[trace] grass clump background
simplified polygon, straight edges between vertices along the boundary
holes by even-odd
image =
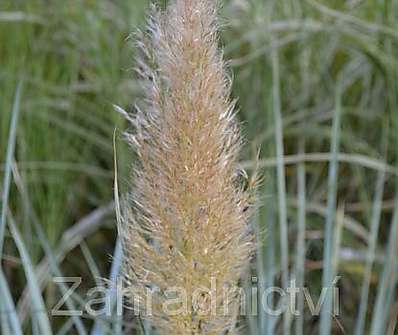
[[[241,166],[250,175],[257,164],[265,180],[258,192],[258,210],[249,225],[256,234],[257,251],[240,281],[250,294],[254,285],[260,293],[269,286],[287,287],[293,277],[299,287],[305,285],[316,303],[323,287],[339,275],[340,316],[331,318],[328,297],[320,316],[312,315],[303,296],[296,301],[302,316],[290,318],[286,313],[275,318],[261,312],[237,319],[241,334],[395,334],[398,310],[396,286],[398,278],[398,206],[396,198],[398,106],[397,75],[398,4],[394,1],[283,1],[232,0],[223,2],[220,12],[221,46],[229,68],[233,73],[232,96],[239,97],[237,108],[245,143],[239,157]],[[123,319],[117,316],[112,290],[108,291],[113,313],[94,317],[87,314],[63,317],[51,315],[51,310],[71,284],[53,282],[53,277],[82,277],[82,282],[62,309],[84,309],[90,288],[101,284],[101,278],[116,279],[121,250],[117,240],[113,195],[114,168],[112,139],[114,128],[125,129],[129,126],[113,109],[112,103],[129,112],[134,112],[134,103],[143,99],[142,80],[132,71],[137,53],[131,32],[144,27],[149,5],[148,1],[15,1],[3,0],[0,4],[0,112],[1,207],[0,241],[2,260],[0,271],[1,334],[156,334],[150,323],[126,311]],[[120,194],[129,192],[130,166],[138,166],[138,157],[132,154],[117,132],[117,153]],[[159,1],[158,6],[164,8],[167,3]]]

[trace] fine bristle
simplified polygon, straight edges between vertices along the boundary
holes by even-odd
[[[243,270],[247,266],[254,247],[254,239],[248,225],[253,199],[253,189],[245,187],[237,177],[237,159],[242,141],[239,132],[239,125],[235,120],[234,104],[229,98],[231,81],[227,74],[221,52],[218,48],[217,2],[208,0],[174,0],[163,13],[154,9],[148,23],[148,31],[140,34],[138,45],[141,52],[137,69],[142,79],[145,99],[130,120],[134,128],[129,140],[137,154],[140,162],[133,172],[134,184],[131,200],[127,203],[121,229],[125,258],[126,293],[131,302],[141,301],[140,312],[142,317],[149,320],[161,334],[219,334],[233,325],[240,302],[238,293],[231,289],[227,295],[221,288],[236,288]],[[188,303],[186,308],[174,314],[164,310],[168,297],[167,291],[172,288],[184,289]],[[202,296],[198,307],[191,304],[195,291],[202,288],[214,288],[214,284],[218,290],[214,302]],[[150,293],[151,306],[145,303]]]

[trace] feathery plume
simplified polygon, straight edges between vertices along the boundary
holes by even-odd
[[[148,31],[141,34],[138,44],[142,56],[138,59],[138,71],[144,83],[145,100],[134,116],[128,115],[135,132],[127,137],[137,153],[141,165],[133,170],[134,188],[120,230],[125,255],[124,266],[127,295],[133,305],[140,303],[142,317],[147,319],[163,334],[220,334],[232,327],[239,307],[239,291],[224,289],[237,287],[243,269],[247,266],[254,247],[254,239],[248,225],[252,202],[253,190],[245,184],[247,175],[237,171],[238,154],[242,142],[235,116],[234,103],[229,99],[231,82],[226,73],[222,55],[218,49],[217,0],[173,0],[164,13],[154,9],[148,25]]]

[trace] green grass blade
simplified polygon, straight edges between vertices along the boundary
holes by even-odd
[[[2,298],[0,304],[4,305],[2,311],[2,316],[4,315],[7,322],[12,330],[12,335],[23,335],[22,331],[19,319],[18,319],[11,293],[10,292],[8,283],[0,266],[0,295]],[[2,320],[2,326],[4,321]],[[6,334],[8,332],[3,332]]]
[[[265,277],[264,290],[269,287],[273,287],[275,284],[276,267],[275,256],[276,245],[275,244],[275,212],[273,198],[272,194],[275,192],[274,178],[274,174],[272,170],[268,175],[267,179],[270,179],[266,184],[265,192],[265,197],[267,200],[264,206],[265,210],[266,229],[265,238],[265,251],[264,249],[265,257]],[[261,309],[261,317],[264,319],[262,325],[261,334],[273,334],[273,318],[271,315],[264,313],[263,309]],[[269,306],[273,306],[274,302],[273,296],[269,295]]]
[[[33,314],[33,319],[37,321],[40,332],[41,335],[51,335],[52,333],[50,323],[47,312],[40,289],[37,279],[36,274],[27,249],[23,240],[18,230],[14,221],[13,217],[9,213],[8,219],[10,230],[20,255],[22,264],[28,284],[30,291],[32,305],[31,308]]]
[[[391,316],[391,309],[395,302],[396,298],[396,294],[398,279],[398,260],[396,260],[394,266],[392,270],[391,278],[387,291],[387,300],[385,306],[386,325],[385,326],[386,330],[389,326],[389,320],[387,319],[390,314]],[[398,254],[398,247],[396,246],[395,250],[395,254]],[[397,234],[396,239],[397,240],[398,239],[398,235]],[[395,319],[395,323],[397,323],[397,319]],[[387,334],[392,334],[392,332],[391,332]]]
[[[38,319],[33,318],[32,321],[32,334],[35,335],[41,335],[40,332],[39,324],[37,320]]]
[[[101,284],[100,280],[101,276],[100,271],[90,250],[86,242],[82,241],[80,244],[80,248],[87,264],[93,278],[98,286]]]
[[[3,307],[3,303],[0,300],[0,323],[1,329],[0,327],[1,333],[2,334],[10,334],[11,332],[9,324],[9,321],[6,314],[7,309],[5,305]]]
[[[375,254],[376,250],[378,233],[380,224],[383,196],[385,177],[385,173],[381,172],[378,175],[376,188],[375,195],[373,203],[371,223],[370,232],[370,237],[368,249],[366,265],[364,277],[362,287],[360,304],[357,319],[355,331],[355,335],[362,335],[364,332],[366,317],[366,313],[368,304],[369,292],[372,270],[373,265],[375,258]]]
[[[245,274],[243,286],[245,290],[245,294],[244,296],[246,300],[245,302],[246,306],[245,305],[246,320],[249,334],[258,334],[259,332],[259,327],[256,316],[254,315],[253,314],[251,308],[253,296],[252,291],[252,283],[251,279],[252,279],[250,271],[246,274]]]
[[[386,251],[386,259],[381,278],[379,282],[376,302],[373,310],[371,328],[370,334],[373,335],[384,334],[387,324],[387,317],[390,307],[388,301],[392,298],[387,295],[391,292],[390,285],[395,285],[394,278],[397,274],[393,272],[396,268],[398,243],[397,241],[398,235],[398,197],[397,195],[395,206],[394,213],[391,225],[388,245]]]
[[[118,237],[115,246],[109,281],[110,286],[107,292],[107,301],[111,301],[111,308],[114,313],[114,309],[116,301],[116,297],[118,293],[118,279],[122,264],[123,255],[121,242],[120,237]],[[113,137],[114,163],[114,190],[115,208],[117,223],[118,230],[120,231],[120,227],[122,218],[121,212],[118,183],[118,169],[117,162],[116,139],[116,128]],[[119,311],[116,305],[116,313],[113,333],[116,335],[122,335],[122,315],[118,315]],[[101,323],[96,321],[93,328],[91,332],[92,335],[99,335],[103,334],[103,330],[101,326]]]
[[[332,311],[332,293],[331,291],[333,279],[333,243],[334,239],[333,234],[333,224],[335,220],[336,212],[336,204],[338,176],[338,162],[337,157],[339,149],[340,126],[341,112],[342,114],[341,97],[341,89],[339,85],[336,89],[336,105],[334,114],[331,141],[331,148],[332,158],[329,165],[328,190],[328,211],[325,225],[324,238],[323,270],[322,285],[323,288],[328,289],[324,303],[321,310],[320,333],[322,335],[329,335],[331,331]]]
[[[267,287],[272,287],[275,283],[275,246],[273,238],[269,238],[268,246],[267,248],[268,254],[267,265],[268,265],[267,269],[269,273],[267,277]],[[271,316],[267,315],[266,319],[264,326],[266,333],[270,335],[273,334],[273,325]],[[274,216],[270,218],[268,228],[269,236],[275,236],[275,218]],[[273,295],[268,299],[270,300],[269,305],[272,306],[274,302]]]
[[[23,181],[16,164],[13,164],[13,174],[15,182],[23,200],[25,206],[28,210],[34,229],[41,245],[49,262],[50,268],[52,273],[57,277],[63,277],[62,271],[60,269],[58,264],[56,255],[50,245],[42,226],[39,222],[38,218],[29,199],[28,192]],[[86,335],[87,333],[84,326],[82,321],[79,316],[73,314],[72,319],[75,325],[79,335]],[[68,299],[65,303],[69,310],[74,311],[78,310],[74,303],[72,299]],[[58,285],[63,295],[67,293],[68,289],[66,285],[62,282],[57,282]],[[81,298],[81,302],[83,305],[83,301]]]
[[[282,280],[282,289],[287,290],[289,283],[289,262],[288,257],[289,253],[288,246],[287,206],[286,205],[286,187],[284,161],[283,133],[281,108],[280,87],[279,59],[277,49],[273,48],[272,55],[273,95],[273,107],[275,127],[276,154],[277,158],[277,180],[278,202],[279,215],[280,237],[281,266]],[[287,335],[290,333],[290,315],[288,311],[284,315],[283,324],[284,334]]]
[[[336,214],[336,221],[333,234],[334,239],[333,244],[332,265],[332,278],[334,279],[338,273],[340,260],[339,258],[342,240],[343,229],[344,217],[344,208],[338,210]]]
[[[117,149],[116,151],[116,128],[113,137],[114,161],[114,191],[115,207],[117,223],[118,231],[118,237],[116,242],[113,261],[111,269],[110,278],[113,285],[116,285],[116,290],[114,286],[110,293],[112,297],[112,301],[115,302],[115,294],[117,294],[118,286],[118,279],[122,268],[123,260],[123,255],[122,240],[120,234],[120,229],[122,222],[122,218],[119,195],[118,178]],[[117,315],[114,330],[115,335],[122,335],[123,312],[123,307],[119,312],[119,306],[116,306],[117,314],[120,312],[122,315]]]
[[[4,237],[6,224],[6,214],[8,206],[8,202],[10,189],[11,179],[11,168],[12,160],[14,155],[18,120],[20,109],[21,92],[22,88],[22,83],[20,82],[17,87],[15,95],[14,102],[11,114],[11,121],[9,131],[7,149],[6,160],[5,164],[2,191],[0,221],[0,259],[2,258],[4,241]],[[6,304],[0,303],[0,317],[2,329],[3,332],[7,331],[8,324],[6,316],[7,315],[5,310],[2,309],[6,308]],[[2,271],[2,264],[0,261],[0,271]]]
[[[80,248],[82,252],[86,262],[90,270],[92,276],[96,283],[97,287],[101,287],[103,284],[101,281],[102,275],[101,277],[100,271],[90,250],[86,243],[84,241],[80,244]],[[104,323],[106,322],[105,318],[97,317],[94,322],[94,325],[92,331],[91,329],[91,334],[96,333],[97,333],[101,334],[106,328]]]
[[[1,334],[10,334],[11,332],[9,322],[7,315],[9,309],[7,308],[7,304],[4,302],[0,300],[0,326]],[[0,293],[3,294],[1,290],[0,289]],[[7,284],[7,288],[8,290],[8,286]]]
[[[73,319],[68,319],[62,326],[59,330],[56,335],[66,335],[70,334],[71,330],[72,329],[74,324],[73,323]]]
[[[296,281],[297,287],[301,289],[304,285],[305,269],[306,247],[305,243],[306,221],[306,172],[304,163],[300,163],[298,166],[298,223],[297,246],[296,265],[295,274],[296,272]],[[304,297],[302,292],[298,296],[298,302],[297,300],[299,314],[296,319],[295,330],[297,335],[303,335],[304,327]],[[303,148],[299,149],[302,153]]]
[[[267,279],[266,259],[265,261],[266,251],[265,246],[266,240],[264,232],[264,226],[263,222],[258,214],[256,214],[254,219],[255,223],[257,240],[257,255],[256,259],[257,267],[257,280],[258,286],[259,296],[260,298],[265,289],[266,277]],[[258,327],[261,334],[265,332],[264,323],[265,325],[265,320],[264,313],[262,313],[262,308],[261,303],[259,307],[260,311],[258,319]]]
[[[60,277],[64,277],[59,267],[57,262],[56,257],[49,244],[45,236],[45,234],[42,228],[38,222],[34,221],[33,223],[41,244],[49,260],[51,270],[55,276]],[[87,333],[84,325],[80,317],[76,315],[72,315],[72,319],[79,335],[86,335]],[[74,311],[79,310],[75,304],[72,299],[68,299],[65,303],[68,309],[69,310]],[[68,290],[67,286],[62,282],[57,282],[58,285],[62,294],[66,294]]]
[[[118,234],[120,237],[121,231],[122,217],[119,193],[118,180],[118,166],[117,162],[116,141],[116,129],[114,130],[113,139],[114,160],[114,193],[115,209],[117,222]]]
[[[2,313],[0,320],[1,329],[2,333],[0,334],[4,334],[8,335],[11,334],[10,326],[9,324],[9,320],[7,319],[7,315],[4,313]],[[2,309],[6,310],[6,308],[0,306]],[[2,302],[0,302],[0,305],[2,305]]]
[[[118,280],[122,265],[123,259],[123,252],[120,235],[118,233],[118,237],[116,241],[112,265],[111,267],[110,280],[113,286],[109,292],[110,297],[113,304],[116,303],[115,299],[117,294],[118,286]],[[114,191],[115,207],[116,215],[117,225],[119,228],[122,222],[122,218],[119,195],[118,178],[117,150],[116,147],[116,129],[115,129],[113,137],[114,163]],[[116,318],[114,328],[114,334],[118,335],[122,335],[122,327],[123,315],[116,315]],[[119,310],[119,306],[116,306],[116,314],[123,312]],[[120,231],[118,228],[118,232]]]
[[[117,295],[121,293],[117,291],[120,290],[119,283],[119,277],[122,265],[123,253],[121,245],[120,238],[118,238],[115,245],[115,250],[114,250],[112,266],[111,267],[110,280],[113,286],[110,290],[109,294],[113,307],[114,311],[116,314],[114,320],[113,334],[118,335],[122,335],[123,321],[123,311],[122,306],[117,306],[118,302]]]
[[[20,110],[21,93],[22,89],[22,83],[20,82],[17,87],[15,96],[14,103],[12,110],[12,115],[10,127],[9,132],[6,161],[4,176],[3,180],[2,195],[2,204],[0,220],[0,255],[2,255],[4,240],[4,236],[6,224],[6,215],[8,204],[9,193],[11,180],[11,167],[12,161],[14,154],[17,131],[18,118]]]

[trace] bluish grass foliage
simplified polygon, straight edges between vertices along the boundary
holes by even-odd
[[[245,279],[246,291],[257,298],[257,314],[237,318],[237,330],[243,334],[352,334],[391,335],[397,333],[398,229],[397,181],[398,171],[398,2],[393,0],[298,0],[228,0],[223,2],[221,43],[233,74],[233,95],[239,97],[238,106],[246,142],[240,163],[250,174],[257,163],[262,170],[264,181],[259,193],[258,211],[253,221],[258,243],[257,252]],[[119,0],[27,1],[1,0],[0,5],[0,169],[1,173],[0,270],[0,334],[156,334],[152,327],[125,309],[122,320],[113,313],[95,318],[91,315],[53,316],[50,311],[71,284],[52,281],[54,277],[82,277],[82,283],[63,306],[64,310],[85,309],[90,288],[113,280],[118,265],[117,230],[113,189],[119,184],[116,194],[124,195],[129,188],[129,169],[136,159],[126,148],[119,134],[126,126],[112,104],[130,112],[143,93],[133,71],[135,50],[132,41],[137,27],[143,27],[148,0],[123,1]],[[297,297],[298,317],[287,312],[272,316],[263,312],[261,296],[268,287],[276,286],[286,290],[293,279],[301,290]],[[337,275],[340,303],[340,315],[333,316],[333,294],[327,294],[319,315],[310,312],[308,296],[316,306],[324,286],[331,286]],[[118,184],[113,183],[114,164],[112,138],[116,127]],[[268,296],[268,306],[279,307],[283,304],[280,293]],[[254,161],[260,147],[259,162]],[[156,1],[162,7],[167,1]]]

